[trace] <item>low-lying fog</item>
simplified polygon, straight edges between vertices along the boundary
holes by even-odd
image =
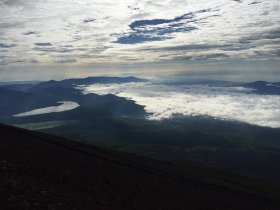
[[[260,95],[253,93],[251,89],[240,87],[210,87],[206,85],[167,85],[148,82],[142,83],[116,84],[96,84],[85,87],[81,87],[84,91],[85,94],[92,93],[103,95],[111,93],[120,97],[124,97],[135,101],[137,104],[145,106],[146,113],[149,113],[148,119],[155,120],[159,120],[172,117],[175,114],[179,114],[189,116],[205,115],[220,119],[235,120],[252,124],[276,128],[280,128],[280,96],[272,95]]]

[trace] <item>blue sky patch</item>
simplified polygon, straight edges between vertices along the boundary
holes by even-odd
[[[141,27],[149,25],[157,25],[167,23],[177,22],[185,19],[189,19],[189,20],[193,18],[194,16],[194,14],[192,13],[188,13],[181,16],[177,17],[173,19],[160,19],[146,20],[142,20],[136,21],[130,24],[129,27],[132,29],[134,29],[138,27]]]
[[[0,48],[8,48],[15,47],[15,44],[8,44],[0,43]]]
[[[164,40],[172,38],[171,34],[177,32],[189,32],[197,28],[193,26],[188,26],[185,24],[191,23],[195,23],[194,17],[194,13],[188,13],[181,16],[170,19],[161,19],[145,20],[141,20],[135,21],[128,26],[133,30],[128,34],[120,34],[116,42],[123,44],[133,44],[140,43],[148,41],[157,41]]]
[[[50,43],[34,43],[34,45],[39,46],[52,46],[52,44]]]

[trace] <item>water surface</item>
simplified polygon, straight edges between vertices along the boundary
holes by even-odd
[[[36,115],[52,113],[58,112],[62,112],[72,110],[80,106],[78,103],[70,101],[59,101],[61,102],[56,102],[60,104],[61,105],[48,107],[37,109],[35,109],[27,112],[21,113],[14,115],[16,117],[22,117]]]

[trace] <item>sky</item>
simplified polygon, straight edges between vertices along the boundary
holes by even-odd
[[[0,0],[0,81],[61,79],[72,77],[81,77],[99,75],[137,75],[145,77],[151,77],[177,75],[191,78],[232,80],[237,81],[248,81],[257,80],[280,81],[280,7],[279,0],[121,0],[117,1],[100,0]]]

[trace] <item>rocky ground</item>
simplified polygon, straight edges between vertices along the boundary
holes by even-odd
[[[141,162],[141,157],[135,157],[131,155],[94,148],[86,148],[85,146],[47,135],[29,132],[7,126],[0,125],[0,210],[71,210],[102,210],[118,209],[161,210],[168,209],[172,210],[203,209],[280,209],[276,200],[250,194],[233,191],[220,187],[209,186],[186,180],[179,179],[165,174],[161,172],[137,163]],[[147,165],[161,165],[159,161],[142,158],[143,162],[147,162]],[[133,159],[138,160],[133,163]],[[172,170],[172,167],[167,170]]]

